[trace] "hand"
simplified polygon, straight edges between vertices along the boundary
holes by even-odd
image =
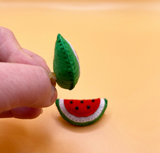
[[[50,71],[43,58],[37,55],[32,52],[22,48],[17,41],[13,33],[8,29],[0,27],[0,118],[8,117],[12,117],[24,119],[29,119],[34,118],[38,116],[42,113],[42,107],[47,107],[53,104],[57,97],[57,92],[55,88],[51,83],[48,74]]]

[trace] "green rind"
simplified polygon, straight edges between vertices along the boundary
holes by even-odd
[[[88,122],[82,123],[75,122],[66,117],[61,110],[59,104],[59,99],[56,100],[56,105],[62,117],[67,121],[72,124],[79,126],[86,126],[94,123],[99,120],[104,113],[108,105],[108,103],[107,99],[104,98],[105,102],[105,105],[101,113],[97,118],[93,120]]]
[[[74,88],[78,81],[79,77],[79,64],[77,59],[72,49],[66,40],[59,34],[58,33],[55,47],[54,57],[53,64],[53,68],[56,75],[58,85],[63,88],[71,90]]]

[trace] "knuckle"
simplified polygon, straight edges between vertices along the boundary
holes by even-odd
[[[2,27],[0,27],[0,35],[3,36],[13,35],[13,33],[10,29]]]
[[[9,29],[2,27],[0,27],[0,47],[9,37],[13,37],[14,36],[13,32]]]

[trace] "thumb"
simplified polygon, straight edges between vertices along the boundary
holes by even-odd
[[[41,67],[37,66],[20,64],[8,63],[0,63],[0,92],[0,98],[1,96],[0,105],[0,112],[2,112],[13,109],[13,108],[22,107],[30,107],[37,108],[46,107],[52,105],[55,100],[56,100],[57,96],[57,92],[55,88],[51,85],[49,77],[47,71]]]

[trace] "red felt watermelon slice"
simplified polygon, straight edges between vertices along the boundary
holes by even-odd
[[[78,100],[70,99],[57,99],[56,101],[56,105],[62,117],[67,121],[75,125],[77,125],[82,126],[91,124],[97,121],[104,113],[107,107],[107,101],[106,99],[102,99],[98,98],[98,99]]]

